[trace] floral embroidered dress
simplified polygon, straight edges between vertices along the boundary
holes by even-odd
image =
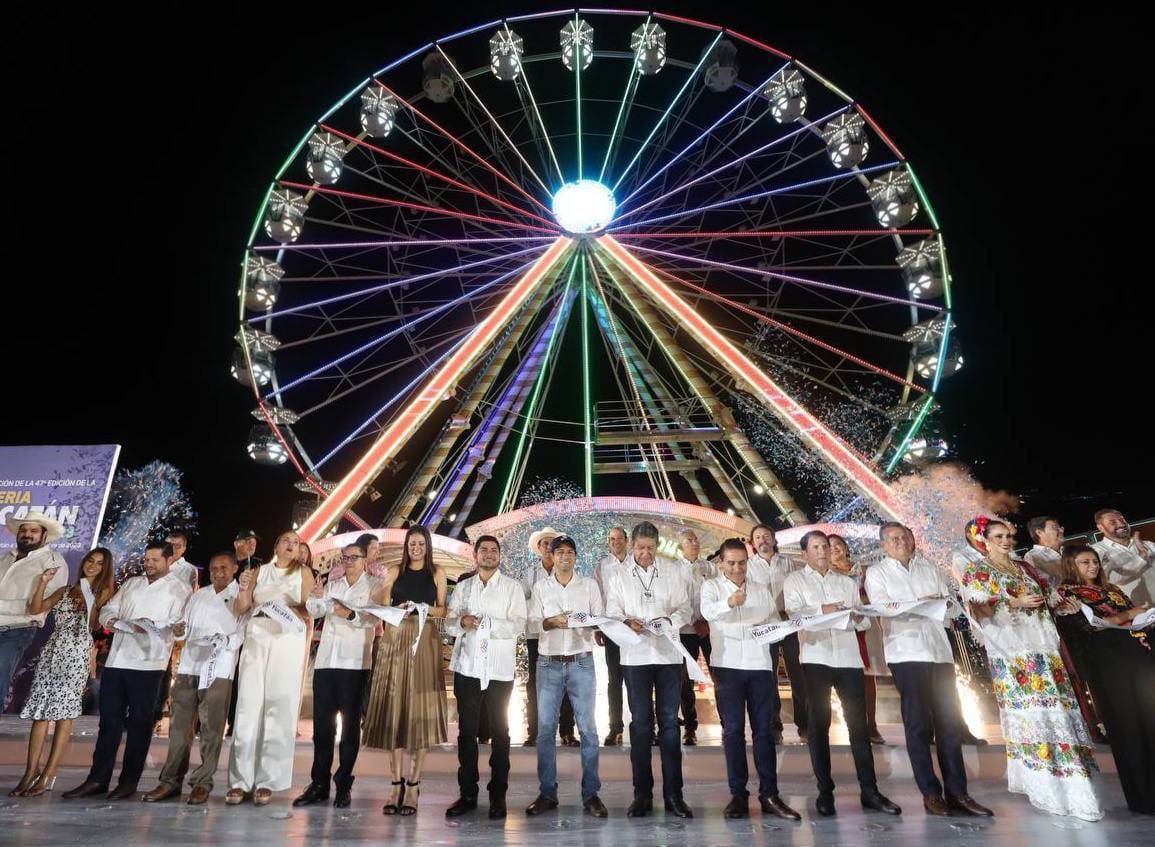
[[[1026,794],[1033,805],[1052,814],[1069,815],[1092,821],[1101,819],[1103,813],[1091,782],[1091,772],[1097,769],[1092,756],[1091,739],[1060,656],[1059,637],[1047,607],[1062,602],[1054,591],[1046,591],[1016,564],[1014,575],[999,571],[986,559],[966,565],[962,586],[965,600],[991,605],[995,616],[981,621],[982,634],[987,643],[994,690],[1000,709],[1001,724],[1006,746],[1008,790]],[[1033,594],[1044,597],[1048,602],[1037,609],[1012,608],[1010,598]]]

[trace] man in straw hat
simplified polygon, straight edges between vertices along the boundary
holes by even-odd
[[[6,517],[6,528],[16,537],[16,547],[0,556],[0,711],[2,711],[12,679],[25,651],[44,622],[47,614],[33,615],[28,613],[27,606],[42,573],[51,573],[51,578],[44,590],[45,597],[68,583],[68,567],[63,557],[47,545],[63,536],[64,530],[59,522],[36,511],[30,511],[25,517]]]

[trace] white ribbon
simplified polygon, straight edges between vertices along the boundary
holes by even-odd
[[[492,621],[489,615],[482,615],[476,631],[477,645],[476,661],[480,663],[480,690],[486,690],[489,682],[489,663],[490,641],[492,626]]]
[[[125,633],[138,634],[137,629],[143,630],[148,637],[148,658],[159,658],[164,651],[165,646],[164,631],[167,627],[161,628],[148,618],[138,618],[130,621],[118,620],[113,628]]]
[[[416,635],[411,648],[411,654],[415,656],[428,615],[429,611],[429,604],[421,603],[415,603],[409,602],[409,611],[416,610],[418,617],[418,622]]]
[[[640,643],[642,637],[621,621],[611,618],[593,615],[585,612],[573,612],[567,619],[567,624],[571,628],[596,627],[619,646],[631,646]]]
[[[682,644],[678,634],[665,618],[656,618],[646,622],[646,629],[655,635],[666,638],[675,648],[682,657],[689,677],[696,682],[707,682],[708,678],[698,663],[691,655]]]
[[[855,610],[866,616],[891,618],[906,614],[910,614],[927,618],[942,623],[946,620],[948,608],[954,602],[948,598],[936,598],[923,600],[905,601],[899,601],[871,604]]]
[[[95,597],[88,578],[82,578],[80,581],[81,592],[86,605],[87,615],[90,619],[93,612],[95,604]]]
[[[400,626],[404,619],[409,614],[409,609],[402,606],[384,606],[372,604],[361,606],[348,606],[359,615],[363,613],[373,616],[394,627]]]
[[[287,627],[293,632],[299,634],[305,633],[306,629],[305,623],[279,599],[268,601],[260,606],[256,611],[279,622],[283,627]]]
[[[212,646],[212,652],[207,660],[203,664],[199,675],[198,690],[204,690],[211,687],[217,677],[219,663],[228,643],[227,636],[219,634],[208,638],[199,639],[192,643],[197,646]]]
[[[1081,604],[1081,610],[1090,625],[1097,629],[1111,629],[1129,631],[1140,631],[1145,629],[1155,622],[1155,609],[1146,611],[1133,619],[1130,625],[1113,624],[1097,616],[1089,605]]]
[[[849,629],[851,614],[861,611],[858,609],[845,609],[829,613],[797,617],[784,622],[772,622],[751,627],[751,636],[758,644],[772,644],[780,642],[790,635],[801,631],[844,630]]]

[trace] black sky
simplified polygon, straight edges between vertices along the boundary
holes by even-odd
[[[409,4],[309,7],[157,3],[131,14],[101,6],[20,8],[4,35],[5,292],[3,314],[7,398],[0,443],[121,443],[125,467],[161,458],[181,467],[201,518],[200,558],[245,524],[271,535],[288,521],[291,471],[255,467],[243,453],[252,397],[226,374],[236,326],[236,272],[248,229],[270,178],[309,125],[370,71],[440,35],[494,17],[532,10],[535,4]],[[932,197],[950,248],[965,369],[943,391],[947,432],[984,484],[1024,494],[1028,512],[1055,511],[1071,530],[1086,528],[1095,507],[1118,503],[1135,518],[1155,516],[1154,464],[1150,459],[1152,313],[1149,218],[1151,140],[1146,136],[1142,33],[1138,20],[1045,9],[1007,13],[1008,5],[943,13],[927,6],[813,5],[806,8],[715,2],[666,3],[662,9],[727,24],[796,55],[853,94],[903,147]]]

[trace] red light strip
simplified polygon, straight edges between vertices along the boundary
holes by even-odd
[[[525,209],[465,183],[421,165],[413,161],[332,127],[322,124],[321,129],[374,152],[382,156],[397,162],[487,200],[495,204],[548,225],[554,231],[558,231],[555,222],[535,214]]]
[[[352,505],[367,486],[397,453],[412,434],[421,426],[465,372],[483,354],[506,323],[540,283],[573,242],[568,237],[559,237],[477,327],[469,338],[430,379],[406,408],[396,415],[386,429],[306,521],[298,532],[308,543],[321,537]]]
[[[854,107],[862,116],[895,154],[901,161],[906,161],[906,158],[893,141],[881,128],[878,124],[866,111],[860,104],[855,103]]]
[[[904,513],[903,503],[861,456],[794,400],[755,365],[718,331],[683,300],[651,270],[611,236],[605,234],[596,243],[604,249],[641,284],[664,309],[676,318],[736,377],[748,384],[760,398],[806,441],[822,454],[831,465],[842,472],[851,484],[886,517],[901,520]]]
[[[735,31],[727,29],[726,32],[734,37],[751,45],[767,51],[785,60],[793,60],[792,56],[765,43]]]
[[[727,305],[762,322],[799,337],[827,351],[843,357],[854,363],[921,393],[927,393],[926,389],[892,372],[878,366],[769,316],[713,292],[706,288],[679,278],[667,271],[655,268],[656,272],[680,285],[693,289],[712,299]]]
[[[447,130],[442,127],[379,80],[374,77],[374,82],[412,112],[440,132],[449,140],[459,147],[504,182],[523,195],[547,214],[551,211],[535,197],[495,167],[487,160]]]
[[[936,231],[932,229],[863,229],[861,230],[798,230],[713,232],[691,231],[678,231],[650,233],[614,233],[615,239],[635,238],[692,238],[705,239],[771,237],[859,237],[901,235],[933,235]]]
[[[344,197],[432,213],[438,215],[489,223],[504,227],[513,227],[552,234],[556,234],[557,230],[552,230],[537,226],[462,212],[453,211],[409,202],[329,188],[322,186],[299,183],[281,180],[280,184],[285,187],[294,188],[305,191]]]

